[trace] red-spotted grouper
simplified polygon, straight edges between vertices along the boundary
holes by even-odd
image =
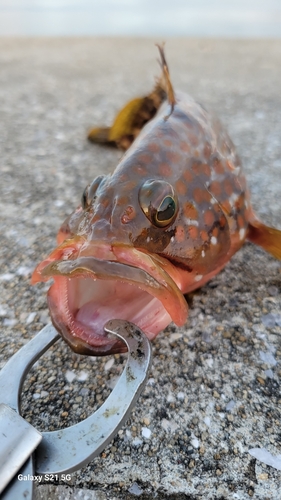
[[[247,239],[258,244],[277,258],[281,259],[281,232],[260,222],[253,211],[242,167],[234,146],[223,127],[199,104],[187,95],[173,90],[163,49],[159,46],[163,73],[154,90],[149,96],[131,101],[119,112],[111,128],[94,128],[88,136],[92,141],[110,143],[127,150],[112,175],[100,175],[84,190],[81,204],[62,226],[58,234],[58,247],[34,270],[33,283],[55,279],[47,295],[52,322],[75,352],[93,355],[104,355],[126,351],[123,342],[107,337],[103,326],[109,319],[126,319],[136,324],[152,339],[173,320],[176,325],[184,325],[188,315],[188,307],[183,294],[202,286],[221,270]]]

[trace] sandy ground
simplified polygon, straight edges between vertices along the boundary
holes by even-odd
[[[280,263],[255,246],[248,243],[216,278],[189,298],[190,316],[184,328],[170,326],[153,341],[153,363],[150,380],[127,423],[101,455],[84,468],[72,474],[68,482],[39,485],[36,489],[36,499],[89,499],[93,500],[146,498],[201,499],[281,499],[281,471],[249,455],[251,448],[264,448],[274,456],[281,454],[280,411],[281,345],[281,284]],[[58,226],[79,202],[84,187],[98,174],[111,172],[120,157],[120,152],[88,144],[86,134],[91,124],[110,123],[118,107],[128,99],[149,92],[158,73],[155,39],[102,39],[0,39],[0,169],[1,173],[0,222],[1,226],[0,275],[0,313],[2,325],[0,335],[0,366],[49,321],[46,299],[47,284],[30,286],[31,269],[54,247]],[[221,41],[170,39],[166,49],[174,86],[188,92],[217,114],[226,125],[243,161],[256,211],[264,221],[281,229],[281,101],[280,92],[281,70],[281,41]],[[93,412],[108,395],[127,358],[123,355],[100,359],[87,358],[73,354],[60,340],[32,369],[23,387],[22,414],[40,430],[51,430],[77,422]]]

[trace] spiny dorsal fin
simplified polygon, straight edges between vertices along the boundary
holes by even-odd
[[[176,103],[175,94],[171,81],[168,67],[164,51],[164,44],[161,45],[157,44],[156,45],[158,48],[160,54],[161,62],[160,60],[160,65],[162,69],[163,74],[163,78],[165,83],[166,90],[168,102],[171,106],[171,110],[168,116],[165,117],[165,119],[168,119],[171,114],[173,113],[174,107]]]

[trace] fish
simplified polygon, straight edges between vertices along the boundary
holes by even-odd
[[[250,196],[240,159],[233,143],[222,124],[190,96],[173,88],[163,46],[158,46],[160,57],[161,75],[149,95],[131,100],[121,110],[110,127],[96,127],[89,132],[89,140],[95,143],[111,145],[123,149],[124,153],[112,175],[98,175],[83,191],[81,203],[61,226],[57,236],[58,246],[33,270],[32,283],[54,279],[48,291],[48,304],[53,324],[76,353],[97,356],[126,352],[126,345],[120,340],[105,334],[104,325],[111,319],[129,320],[144,331],[150,340],[173,321],[178,326],[188,325],[188,306],[184,295],[202,286],[222,270],[231,258],[247,240],[260,246],[275,257],[281,260],[281,230],[262,224],[251,206]]]

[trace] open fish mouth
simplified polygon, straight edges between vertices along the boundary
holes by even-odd
[[[127,351],[125,344],[106,335],[104,326],[110,319],[123,319],[133,322],[145,332],[149,339],[153,338],[172,321],[179,325],[183,325],[187,317],[187,305],[180,288],[180,275],[176,267],[166,259],[154,254],[148,254],[129,246],[109,245],[102,242],[89,243],[81,238],[74,238],[65,241],[41,263],[37,267],[33,273],[32,282],[46,281],[52,277],[55,281],[48,291],[48,301],[51,317],[54,325],[76,353],[91,355],[105,355]]]

